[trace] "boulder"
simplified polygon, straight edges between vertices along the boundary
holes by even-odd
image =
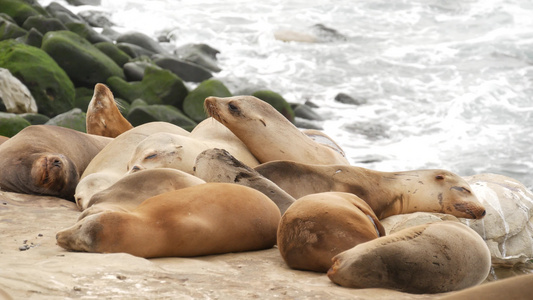
[[[31,16],[26,19],[22,26],[24,29],[29,30],[33,28],[37,30],[42,34],[46,34],[48,32],[52,31],[67,30],[64,24],[57,19],[50,17],[46,17],[42,15],[37,15],[35,16]]]
[[[18,25],[22,25],[28,17],[33,16],[41,15],[42,13],[23,0],[0,0],[0,8],[2,12],[8,15],[13,18]]]
[[[74,22],[81,23],[85,22],[82,18],[75,14],[71,11],[60,4],[56,2],[52,2],[46,7],[46,11],[51,15],[61,20],[64,24],[68,23],[67,20]],[[69,17],[65,17],[66,14]]]
[[[109,19],[110,14],[106,12],[95,10],[87,10],[85,11],[81,11],[79,14],[80,17],[91,26],[94,27],[106,28],[107,27],[115,26],[115,24],[111,21]]]
[[[145,123],[158,121],[162,121],[174,124],[185,129],[186,130],[190,131],[198,124],[186,116],[180,111],[176,108],[172,106],[166,105],[140,105],[131,109],[127,117],[128,121],[134,126],[138,126]]]
[[[89,104],[93,96],[94,92],[94,90],[89,88],[83,87],[79,87],[75,89],[76,91],[75,99],[74,103],[74,107],[80,109],[84,112],[86,112]]]
[[[95,31],[92,27],[85,23],[67,23],[66,26],[70,31],[74,32],[91,43],[94,44],[102,42],[105,42],[112,43],[112,40],[108,37],[101,34]]]
[[[71,110],[62,114],[56,116],[44,124],[48,125],[52,125],[64,127],[76,130],[82,132],[86,132],[86,115],[80,108],[75,108]]]
[[[100,42],[93,45],[97,48],[102,52],[112,59],[118,66],[123,67],[125,63],[126,63],[133,58],[127,54],[116,46],[114,43],[110,42]]]
[[[14,22],[12,22],[10,17],[4,14],[3,13],[4,16],[0,15],[0,40],[4,40],[17,38],[25,35],[27,32],[26,30],[20,27]]]
[[[206,69],[201,66],[197,65],[193,63],[184,61],[177,58],[168,56],[161,55],[153,56],[153,61],[159,66],[164,69],[168,69],[185,81],[192,82],[201,82],[208,79],[212,77],[212,74]]]
[[[256,92],[251,95],[256,97],[270,104],[290,121],[294,123],[294,119],[295,115],[289,103],[279,94],[272,91],[266,90],[262,90]]]
[[[126,43],[136,45],[142,48],[150,51],[156,53],[162,54],[167,52],[157,41],[145,34],[140,32],[128,32],[119,36],[116,41],[118,43]]]
[[[303,118],[303,119],[320,121],[324,119],[318,114],[310,107],[304,104],[294,104],[290,106],[294,110],[295,117]]]
[[[110,58],[86,40],[74,33],[69,31],[58,31],[45,34],[43,38],[42,49],[48,53],[66,72],[76,86],[84,86],[92,89],[96,83],[105,82],[109,77],[114,76],[124,79],[124,74],[121,68]]]
[[[204,108],[204,101],[207,97],[211,96],[222,97],[228,97],[232,96],[230,92],[224,84],[218,80],[214,79],[209,79],[199,84],[194,90],[189,93],[185,99],[183,103],[183,110],[187,116],[188,116],[193,120],[198,123],[207,118]]]
[[[50,120],[50,118],[44,115],[36,113],[23,113],[25,114],[20,114],[19,116],[25,119],[32,125],[40,125],[44,124]]]
[[[21,43],[38,48],[40,48],[42,44],[42,40],[43,36],[39,31],[33,28],[32,28],[23,36],[17,38],[16,40]]]
[[[133,58],[137,58],[142,56],[146,56],[150,57],[156,53],[152,51],[131,43],[117,43],[116,45],[120,50],[124,52],[128,55]]]
[[[8,69],[0,68],[0,101],[3,102],[7,112],[12,113],[19,114],[28,112],[33,113],[37,113],[37,105],[35,100],[26,86],[18,79],[12,75]]]
[[[162,69],[150,62],[142,61],[132,61],[125,64],[124,63],[123,69],[126,77],[128,81],[142,81],[143,77],[144,77],[145,69],[150,66],[155,68]]]
[[[368,101],[364,99],[356,99],[347,94],[343,93],[340,93],[335,96],[334,100],[337,102],[345,104],[357,105],[361,105],[366,103]]]
[[[216,72],[222,71],[217,64],[216,55],[220,52],[206,44],[186,44],[176,49],[173,53],[181,59],[201,66],[211,71]]]
[[[27,120],[18,115],[12,113],[0,112],[0,136],[11,137],[18,133],[18,132],[26,127],[32,125]]]
[[[184,100],[189,92],[181,79],[167,70],[164,70],[156,67],[148,66],[145,71],[142,81],[138,82],[129,82],[117,77],[112,77],[107,80],[107,84],[116,97],[124,99],[130,103],[137,98],[141,98],[149,104],[163,104],[175,106],[177,108],[181,108]]]
[[[75,93],[74,87],[71,81],[63,69],[45,52],[38,48],[32,47],[12,40],[0,41],[0,67],[8,69],[16,77],[29,89],[37,104],[38,110],[41,114],[51,117],[69,110],[73,108]]]

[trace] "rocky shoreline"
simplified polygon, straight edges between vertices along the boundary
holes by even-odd
[[[218,50],[206,44],[187,44],[171,51],[163,47],[163,43],[139,32],[120,33],[112,29],[113,24],[102,12],[84,11],[76,14],[55,1],[43,8],[37,1],[1,0],[0,5],[0,69],[3,74],[0,78],[0,135],[10,137],[28,125],[47,124],[62,126],[85,132],[85,113],[96,83],[104,83],[111,89],[121,109],[122,114],[135,126],[154,121],[166,121],[190,130],[206,117],[203,107],[203,100],[208,96],[228,97],[234,95],[215,75],[221,70],[217,63]],[[323,119],[313,109],[312,104],[290,104],[280,94],[270,90],[254,90],[250,87],[240,87],[253,95],[271,104],[292,122],[301,128],[322,129],[315,121]],[[69,1],[76,5],[88,4],[97,6],[100,1]],[[339,99],[345,102],[347,95],[340,95]]]

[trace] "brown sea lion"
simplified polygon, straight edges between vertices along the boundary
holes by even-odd
[[[354,194],[338,192],[327,192],[304,196],[299,199],[287,209],[280,222],[277,234],[277,244],[281,255],[289,267],[295,269],[316,271],[326,273],[332,264],[332,258],[336,255],[357,245],[385,235],[385,230],[368,204]]]
[[[294,203],[295,199],[284,191],[271,181],[264,177],[256,171],[235,158],[227,151],[223,149],[212,148],[204,151],[197,156],[194,167],[194,175],[208,182],[220,182],[235,183],[253,188],[261,192],[270,198],[278,207],[283,215],[289,206]]]
[[[159,168],[155,169],[150,169],[132,174],[126,175],[109,187],[93,195],[87,205],[87,207],[80,216],[79,221],[89,215],[95,214],[104,211],[131,211],[148,198],[167,192],[191,186],[205,183],[205,181],[199,178],[179,170],[166,168]]]
[[[30,194],[47,195],[73,200],[74,192],[81,175],[91,161],[112,139],[99,136],[91,135],[67,128],[49,125],[32,125],[24,129],[4,143],[0,145],[0,188],[7,191]]]
[[[132,129],[133,127],[129,121],[125,119],[119,109],[111,91],[106,85],[99,83],[95,85],[93,96],[88,106],[86,117],[86,123],[87,133],[109,137],[113,138],[128,130]]]
[[[386,236],[363,243],[339,254],[333,258],[333,265],[326,275],[335,283],[345,287],[360,288],[384,288],[397,290],[410,293],[440,293],[463,289],[479,284],[484,281],[489,273],[491,265],[490,252],[484,241],[477,233],[467,226],[457,222],[444,221],[411,227]]]
[[[225,98],[210,97],[206,98],[204,104],[206,112],[233,132],[248,148],[257,159],[262,163],[275,160],[289,160],[306,163],[317,164],[339,164],[350,165],[343,155],[332,148],[316,142],[298,129],[279,112],[266,102],[252,96],[237,96]]]
[[[533,298],[533,274],[526,274],[503,279],[479,285],[465,289],[461,291],[453,292],[444,295],[438,298],[440,300],[498,300],[507,299],[524,300]]]
[[[280,217],[279,209],[271,200],[260,192],[244,186],[226,183],[206,183],[169,192],[147,199],[131,212],[104,212],[86,217],[71,227],[57,233],[57,244],[68,250],[107,253],[123,252],[142,257],[195,256],[264,249],[272,247],[276,242],[276,232]]]
[[[75,198],[78,205],[82,210],[87,207],[87,203],[94,194],[110,186],[124,176],[128,170],[127,164],[137,144],[151,134],[159,132],[167,132],[175,134],[189,135],[189,132],[173,124],[164,122],[151,122],[136,127],[123,133],[114,139],[100,152],[91,161],[83,173],[75,193]]]
[[[457,217],[479,219],[485,215],[485,208],[480,204],[467,182],[457,175],[451,172],[443,170],[421,170],[398,172],[381,172],[353,166],[337,165],[313,165],[287,161],[275,161],[263,164],[255,168],[260,174],[272,181],[296,199],[309,194],[331,191],[335,191],[353,193],[367,202],[380,220],[392,215],[421,211],[428,212],[448,213]]]

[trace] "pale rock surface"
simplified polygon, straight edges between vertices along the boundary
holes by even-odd
[[[29,113],[37,113],[37,104],[27,87],[18,79],[12,75],[8,69],[0,68],[0,101],[3,101],[6,108],[7,112],[16,114]]]

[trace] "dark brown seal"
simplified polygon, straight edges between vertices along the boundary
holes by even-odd
[[[0,145],[0,188],[7,191],[30,194],[55,196],[73,201],[75,189],[81,175],[94,156],[113,139],[91,135],[70,129],[51,125],[34,125],[25,128],[7,141]]]

